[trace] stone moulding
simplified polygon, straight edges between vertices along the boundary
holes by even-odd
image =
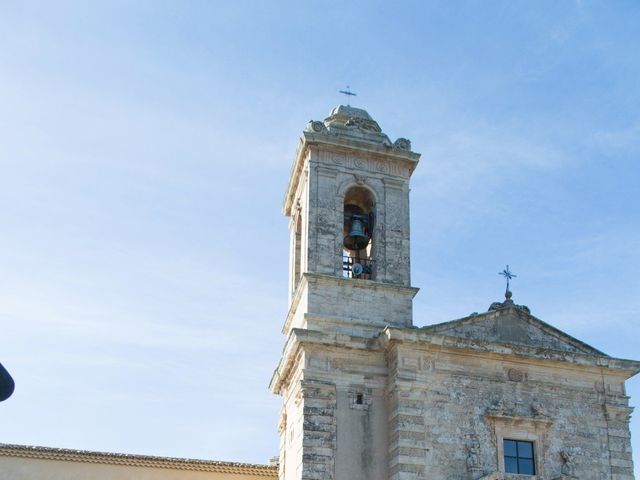
[[[296,312],[296,310],[305,289],[308,281],[305,273],[304,272],[294,292],[289,309],[288,313],[281,331],[285,335],[287,335],[291,323]]]
[[[245,474],[275,478],[278,476],[278,467],[275,466],[193,459],[113,453],[78,450],[33,446],[6,444],[0,444],[0,456],[28,458],[34,459],[86,463],[167,469],[238,474]]]
[[[290,179],[286,189],[283,205],[283,214],[291,217],[295,189],[311,147],[318,145],[333,151],[346,153],[355,151],[360,155],[366,153],[368,157],[373,159],[408,162],[410,172],[417,166],[421,154],[412,151],[389,147],[368,142],[362,142],[352,139],[342,138],[338,135],[326,135],[308,131],[303,133],[292,165]]]
[[[524,478],[531,479],[535,479],[539,477],[533,476],[514,474],[510,474],[502,472],[496,472],[481,477],[477,480],[520,480]]]
[[[536,417],[524,416],[508,412],[490,411],[485,414],[485,418],[495,421],[508,422],[516,424],[524,424],[548,426],[553,425],[553,419],[546,417]]]
[[[303,276],[307,278],[309,282],[332,284],[330,283],[357,288],[372,289],[377,291],[381,290],[401,292],[406,292],[412,296],[415,296],[420,289],[416,287],[388,283],[378,282],[374,280],[365,280],[359,279],[357,280],[334,276],[330,275],[305,272]]]
[[[631,360],[569,352],[491,341],[476,340],[431,333],[415,328],[386,327],[379,337],[383,346],[397,342],[417,343],[425,345],[437,346],[441,348],[450,348],[456,350],[463,350],[492,355],[535,358],[542,361],[571,363],[577,366],[596,368],[604,368],[624,372],[627,378],[640,372],[640,362]]]
[[[273,393],[278,394],[288,375],[298,358],[298,353],[302,345],[313,344],[331,346],[337,346],[347,348],[363,350],[375,350],[378,342],[374,339],[347,335],[342,333],[329,333],[305,329],[293,328],[287,340],[279,363],[274,372],[268,387]]]
[[[534,480],[538,479],[542,480],[546,480],[547,477],[532,476],[526,475],[516,474],[512,474],[501,472],[496,472],[481,477],[476,480],[518,480],[529,479]],[[554,477],[553,480],[570,480],[570,477],[564,476]]]
[[[305,313],[304,316],[305,321],[322,321],[326,325],[344,325],[345,321],[344,317],[321,315]],[[382,329],[381,324],[371,322],[354,320],[350,320],[350,325],[354,327],[362,327],[364,328],[369,327],[369,328],[373,327]]]
[[[289,310],[282,329],[282,334],[287,335],[291,328],[291,324],[299,303],[308,284],[333,284],[377,291],[385,291],[402,292],[414,298],[420,288],[388,283],[377,282],[373,280],[360,280],[348,279],[329,275],[304,272],[300,281],[294,293]]]

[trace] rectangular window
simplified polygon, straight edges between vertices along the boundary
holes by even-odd
[[[535,466],[533,442],[504,439],[504,455],[505,473],[513,473],[535,475]]]

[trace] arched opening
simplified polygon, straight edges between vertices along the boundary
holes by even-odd
[[[373,238],[375,215],[375,201],[372,192],[366,188],[359,186],[353,186],[347,190],[344,197],[343,208],[344,221],[343,226],[343,277],[350,278],[370,279],[374,278],[374,260],[372,256],[375,239]]]

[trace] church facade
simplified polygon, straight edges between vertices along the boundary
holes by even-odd
[[[392,142],[365,110],[340,105],[323,121],[310,121],[302,136],[285,197],[284,212],[290,219],[290,308],[282,329],[287,341],[269,387],[283,399],[280,415],[280,480],[544,479],[625,480],[634,479],[629,428],[630,411],[624,381],[640,371],[640,362],[613,358],[534,317],[527,307],[514,304],[508,289],[503,302],[493,303],[487,312],[446,323],[416,329],[413,325],[412,300],[417,291],[410,282],[409,180],[420,158],[406,138]]]

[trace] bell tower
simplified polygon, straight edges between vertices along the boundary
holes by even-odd
[[[411,141],[400,137],[393,143],[366,111],[348,106],[338,106],[325,121],[310,121],[303,133],[296,155],[284,202],[284,214],[289,217],[291,234],[289,287],[290,311],[285,323],[284,333],[288,335],[293,327],[361,334],[371,336],[377,334],[385,325],[408,326],[412,324],[412,299],[417,290],[410,287],[409,224],[409,179],[418,162],[420,155],[411,151]]]
[[[404,138],[391,141],[378,124],[365,110],[348,106],[339,106],[323,121],[310,121],[302,134],[284,199],[284,214],[290,218],[289,310],[283,328],[287,341],[270,385],[271,390],[284,398],[280,418],[280,480],[322,479],[379,480],[391,478],[387,460],[390,442],[387,412],[387,366],[384,352],[376,347],[376,338],[386,326],[412,327],[412,300],[417,292],[410,282],[409,181],[421,155],[411,151],[411,142]]]

